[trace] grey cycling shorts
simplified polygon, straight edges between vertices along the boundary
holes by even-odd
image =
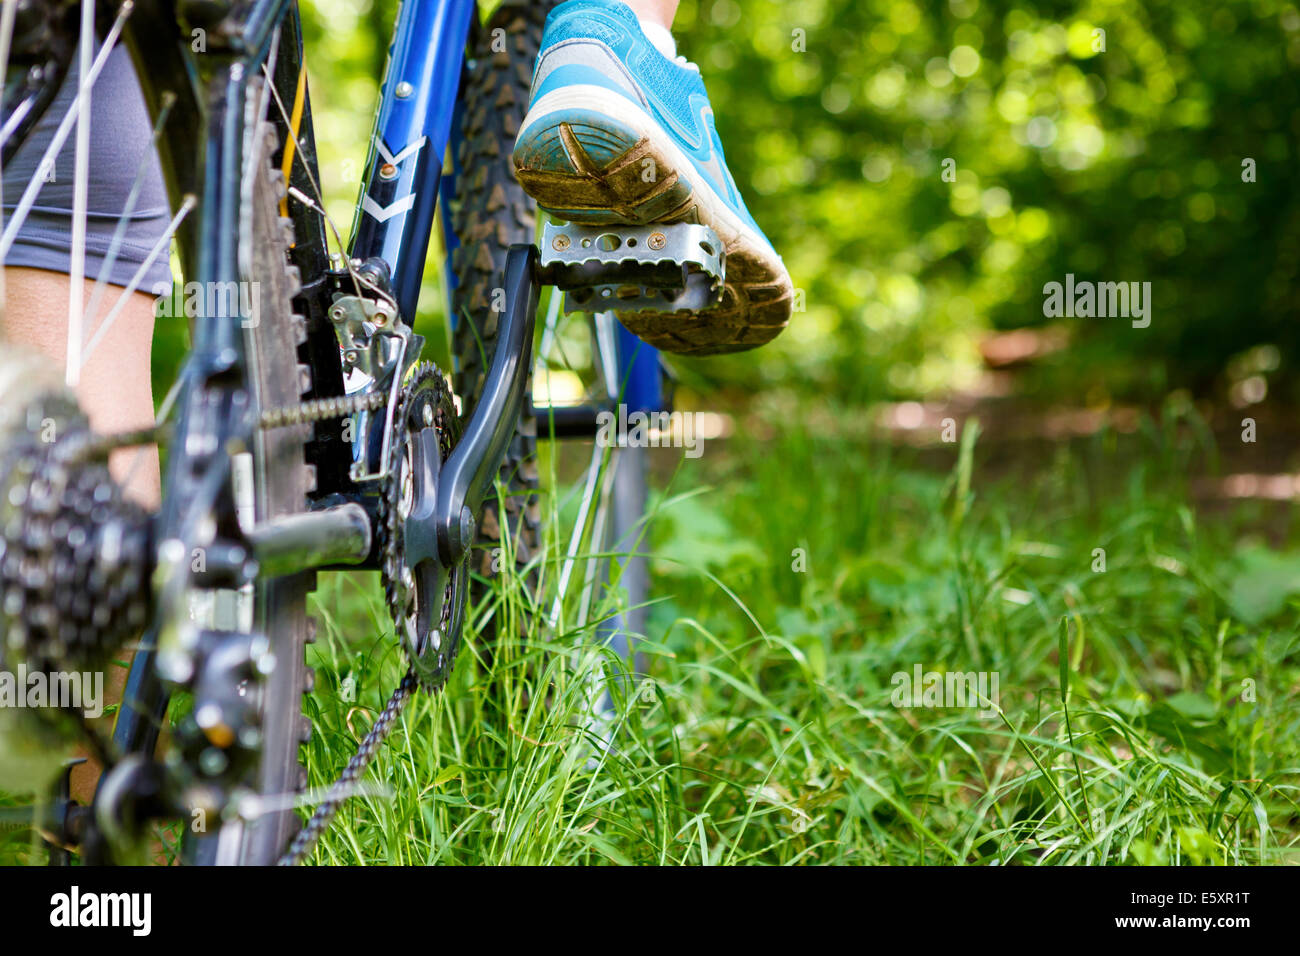
[[[134,182],[144,164],[142,184],[106,281],[126,287],[165,232],[170,216],[161,171],[151,138],[152,128],[127,50],[118,47],[110,55],[92,90],[85,276],[98,278]],[[75,128],[54,160],[53,169],[41,174],[42,185],[32,210],[17,234],[3,265],[71,272],[75,142]],[[76,95],[77,66],[75,61],[57,97],[3,172],[3,204],[6,223],[37,171],[42,157]],[[168,249],[164,248],[144,275],[138,288],[147,294],[165,290],[171,283]]]

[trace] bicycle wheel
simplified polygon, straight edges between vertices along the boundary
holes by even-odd
[[[455,194],[452,202],[453,228],[461,244],[452,255],[456,282],[451,298],[453,320],[454,384],[468,413],[478,401],[497,341],[496,290],[503,287],[506,255],[511,244],[533,242],[536,234],[536,205],[517,183],[510,158],[514,140],[524,116],[546,15],[559,0],[505,0],[490,17],[478,40],[466,82]],[[471,553],[470,566],[481,578],[492,578],[498,549],[509,539],[517,569],[525,569],[541,547],[541,517],[535,423],[526,407],[502,463],[498,479],[507,492],[500,505],[493,494],[483,504],[476,549]],[[484,595],[482,581],[474,581],[471,594],[475,602]]]
[[[537,206],[517,182],[511,158],[514,141],[525,115],[546,16],[558,0],[504,0],[483,29],[467,81],[453,208],[453,226],[460,245],[453,254],[454,382],[468,412],[474,408],[496,341],[495,290],[502,288],[505,257],[511,244],[536,241]],[[580,552],[603,552],[608,546],[639,550],[645,506],[644,455],[641,449],[614,449],[608,457],[597,449],[578,484],[585,489],[577,527],[571,530],[558,582],[558,609],[580,564],[584,566],[582,607],[590,608],[606,582],[604,561],[590,563]],[[484,503],[476,549],[471,558],[475,602],[483,598],[507,540],[516,570],[528,574],[528,585],[537,584],[530,567],[541,550],[543,525],[537,457],[537,422],[526,407],[499,473],[502,513],[494,496]],[[647,587],[645,560],[634,552],[619,575],[631,611],[597,628],[596,637],[626,655],[644,630]],[[617,401],[620,385],[612,312],[592,321],[592,364],[601,401]],[[554,342],[560,319],[557,291],[537,340],[539,367],[546,367],[548,343]],[[491,640],[494,622],[485,624],[485,637]]]
[[[300,765],[298,747],[310,737],[310,724],[302,712],[302,695],[311,691],[313,680],[305,665],[305,648],[312,635],[313,621],[307,616],[307,595],[314,586],[315,572],[260,580],[254,586],[253,611],[254,631],[269,637],[276,665],[261,688],[261,759],[251,786],[272,809],[219,835],[211,863],[267,866],[277,860],[298,828],[299,820],[287,798],[305,787],[305,769]],[[280,216],[280,201],[287,195],[283,174],[271,162],[280,141],[271,122],[263,122],[253,140],[263,151],[247,165],[254,179],[248,211],[252,288],[260,290],[262,320],[245,332],[250,388],[257,409],[293,406],[311,389],[308,366],[299,363],[298,348],[306,339],[305,325],[293,315],[292,298],[300,287],[296,269],[288,264],[290,220]],[[253,513],[258,524],[307,510],[311,478],[303,454],[310,427],[259,430],[252,451]],[[197,862],[209,862],[203,852]]]
[[[195,862],[266,863],[275,861],[298,823],[292,806],[302,783],[297,749],[306,732],[301,714],[301,694],[311,687],[303,656],[312,626],[305,609],[312,576],[299,574],[276,578],[260,577],[243,592],[190,589],[189,610],[202,626],[221,631],[260,633],[269,638],[274,664],[253,696],[260,742],[255,762],[237,781],[262,808],[243,819],[186,827],[187,835],[206,830],[200,838],[186,840],[186,855]],[[89,268],[85,245],[89,167],[87,139],[77,138],[73,164],[78,201],[72,217],[70,301],[90,304],[78,313],[48,315],[49,323],[67,322],[82,334],[87,351],[69,350],[69,361],[84,361],[117,314],[113,301],[126,302],[148,266],[177,239],[183,266],[198,260],[197,238],[208,210],[197,202],[196,176],[203,159],[193,154],[205,122],[187,82],[178,25],[150,2],[121,8],[97,51],[91,43],[72,80],[73,90],[87,89],[93,111],[99,69],[121,39],[132,49],[145,99],[156,122],[155,137],[174,219],[126,291],[108,282],[109,266],[126,233],[115,232],[103,269]],[[253,410],[298,404],[311,382],[297,355],[307,330],[291,304],[300,282],[287,257],[293,227],[279,213],[286,186],[271,160],[279,142],[273,126],[263,120],[266,103],[260,78],[249,82],[249,134],[244,139],[245,200],[241,207],[238,239],[241,276],[255,321],[243,321],[247,391]],[[231,457],[241,524],[250,525],[305,511],[312,478],[303,456],[309,425],[256,432],[247,451]],[[158,688],[150,699],[131,699],[139,728],[133,732],[133,751],[152,751],[167,694],[152,676],[153,647],[147,636],[137,655],[129,688]],[[32,204],[27,201],[4,223],[6,239],[15,232]],[[37,148],[57,158],[61,147],[57,133]],[[163,403],[160,425],[179,390],[179,384]],[[140,159],[137,184],[151,158],[152,147]],[[178,78],[178,86],[167,90],[164,77]],[[120,222],[130,219],[130,197]],[[164,486],[164,503],[173,494]],[[13,477],[0,472],[0,483]]]

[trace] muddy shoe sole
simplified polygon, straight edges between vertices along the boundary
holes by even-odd
[[[619,318],[634,335],[664,351],[681,354],[712,354],[748,350],[769,342],[788,324],[794,295],[789,274],[770,245],[726,205],[687,156],[660,131],[655,120],[627,99],[597,86],[571,86],[543,95],[532,105],[512,155],[519,183],[545,210],[560,220],[588,224],[702,223],[715,230],[726,251],[726,283],[720,304],[702,312],[619,312]]]

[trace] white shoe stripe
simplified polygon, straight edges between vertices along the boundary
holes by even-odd
[[[665,152],[679,175],[688,174],[694,197],[700,208],[701,220],[719,234],[729,255],[739,248],[764,262],[781,261],[764,238],[757,234],[734,213],[728,204],[714,189],[692,160],[663,132],[660,123],[637,104],[606,88],[592,85],[575,84],[547,93],[532,104],[517,137],[516,144],[526,139],[533,126],[547,119],[551,113],[573,109],[592,110],[603,113],[632,128],[639,136],[650,139]]]

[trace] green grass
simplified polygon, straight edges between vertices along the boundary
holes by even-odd
[[[537,567],[542,595],[536,604],[516,577],[499,580],[493,599],[479,608],[447,692],[413,700],[367,778],[374,791],[347,803],[316,851],[315,862],[449,864],[707,863],[1010,864],[1280,863],[1297,858],[1298,605],[1288,595],[1300,587],[1300,552],[1261,544],[1259,530],[1279,531],[1275,513],[1251,503],[1205,516],[1190,504],[1187,476],[1212,464],[1213,454],[1186,420],[1146,421],[1135,435],[1100,434],[1034,463],[973,438],[919,456],[856,437],[849,417],[813,432],[792,424],[765,437],[709,444],[701,460],[665,464],[651,535],[655,594],[641,680],[612,680],[618,713],[612,748],[602,748],[586,714],[591,682],[621,665],[591,645],[593,627],[544,627],[536,608],[551,606],[559,535]],[[305,754],[313,786],[324,786],[341,768],[403,669],[372,578],[339,575],[320,578],[317,694],[308,704],[316,733]],[[986,718],[975,708],[893,707],[891,677],[921,670],[998,672],[1000,709]],[[487,618],[519,640],[503,642],[487,665],[476,631]],[[805,421],[807,409],[789,409],[766,421]]]
[[[1192,496],[1192,476],[1214,472],[1218,456],[1200,423],[1172,409],[1125,436],[1107,430],[1085,440],[1030,449],[966,428],[958,442],[915,452],[868,438],[861,414],[835,415],[770,394],[738,421],[737,438],[709,443],[697,461],[657,450],[651,536],[653,591],[644,677],[629,678],[620,662],[593,645],[596,625],[623,597],[610,591],[581,626],[575,587],[556,626],[545,625],[574,508],[550,498],[549,549],[536,563],[537,597],[514,574],[497,580],[490,598],[476,607],[458,667],[444,694],[414,698],[366,778],[367,792],[347,802],[315,852],[315,863],[512,864],[1121,864],[1284,863],[1298,858],[1300,545],[1289,508],[1252,501],[1210,506]],[[374,574],[323,574],[313,601],[320,637],[308,652],[319,679],[306,705],[315,733],[304,753],[313,789],[326,786],[342,768],[404,670]],[[894,706],[894,675],[922,672],[997,672],[998,709],[983,717],[979,707]],[[593,683],[610,684],[617,708],[609,748],[589,716]],[[22,835],[0,839],[0,860],[42,863],[45,854]],[[488,659],[479,635],[486,621],[507,635]]]

